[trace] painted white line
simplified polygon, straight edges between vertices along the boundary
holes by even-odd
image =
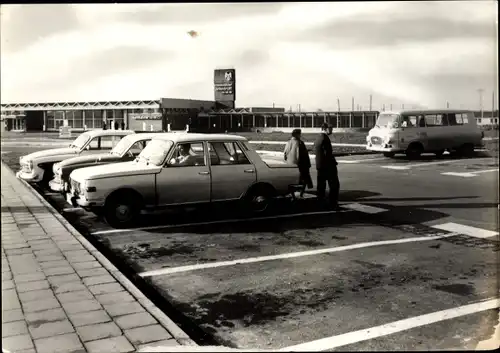
[[[139,273],[139,276],[144,277],[148,277],[164,275],[182,272],[186,272],[204,269],[222,267],[261,262],[286,259],[323,254],[346,251],[356,249],[388,245],[427,241],[440,239],[457,235],[456,233],[450,233],[441,235],[409,238],[383,241],[367,242],[338,247],[305,251],[266,256],[256,257],[227,261],[215,262],[200,264],[183,266],[170,268],[166,268]]]
[[[407,166],[381,166],[381,168],[397,170],[408,170],[411,168]]]
[[[484,137],[483,140],[488,141],[494,140],[498,140],[500,138],[498,137]]]
[[[498,232],[483,229],[464,225],[456,223],[451,222],[447,223],[430,226],[433,228],[467,235],[472,237],[481,238],[487,238],[495,236],[499,234]]]
[[[280,349],[280,351],[322,351],[385,336],[395,333],[459,317],[497,308],[500,306],[500,299],[491,299],[489,300],[480,302],[413,317],[374,327],[317,340]]]
[[[441,173],[441,175],[457,176],[462,177],[470,178],[471,177],[475,177],[482,173],[499,172],[499,169],[497,168],[495,169],[483,170],[471,172],[451,172]]]
[[[402,166],[395,165],[389,166],[381,166],[381,168],[392,169],[402,170],[407,169],[412,169],[410,168],[425,166],[443,164],[447,164],[461,162],[469,160],[467,159],[455,159],[453,160],[449,160],[430,162],[413,164],[409,164]],[[474,161],[482,160],[486,159],[490,159],[492,157],[485,157],[483,158],[475,158]]]
[[[250,143],[255,144],[260,144],[279,145],[286,145],[287,141],[255,141],[251,140]],[[366,144],[362,144],[342,143],[336,143],[332,142],[331,144],[332,146],[351,147],[366,147]],[[312,142],[304,142],[305,144],[310,146],[315,144]]]
[[[370,214],[375,214],[383,212],[387,212],[389,210],[381,208],[357,203],[352,203],[350,204],[343,205],[343,207],[357,211]]]
[[[374,161],[379,160],[387,160],[387,158],[385,157],[382,157],[378,158],[365,158],[350,160],[337,160],[338,163],[352,164],[359,163]],[[255,151],[259,154],[265,155],[261,158],[266,158],[266,156],[269,156],[283,158],[283,152],[275,151],[256,150],[258,151]],[[313,159],[315,158],[315,154],[309,154],[309,158]]]
[[[193,223],[180,224],[176,225],[164,225],[141,227],[137,228],[123,229],[113,229],[98,231],[91,233],[91,235],[107,234],[120,233],[124,233],[136,231],[149,230],[167,229],[184,227],[193,226],[201,226],[217,224],[226,224],[246,222],[255,221],[275,219],[280,219],[298,217],[304,216],[321,215],[340,213],[352,212],[352,210],[339,210],[337,211],[333,210],[331,211],[324,211],[312,212],[289,214],[284,215],[268,216],[250,218],[232,219],[213,221]]]
[[[63,212],[67,212],[67,213],[71,212],[84,211],[83,208],[78,207],[75,207],[71,208],[65,208],[61,211]]]

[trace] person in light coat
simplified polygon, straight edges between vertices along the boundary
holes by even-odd
[[[302,198],[306,188],[307,187],[311,189],[313,186],[312,179],[310,175],[310,171],[311,165],[308,151],[304,143],[301,139],[301,129],[294,129],[292,132],[292,137],[287,143],[284,150],[284,158],[287,163],[298,167],[300,174],[299,180],[299,184],[303,186],[300,193],[300,197]]]

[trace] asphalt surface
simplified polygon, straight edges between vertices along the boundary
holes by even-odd
[[[291,203],[285,200],[278,201],[265,219],[249,220],[233,208],[189,210],[185,213],[144,215],[138,229],[114,230],[92,214],[69,207],[59,195],[45,195],[65,217],[87,236],[106,246],[190,321],[224,345],[240,348],[288,348],[303,344],[304,351],[318,348],[317,340],[328,338],[325,350],[395,350],[474,349],[479,341],[490,339],[498,322],[498,308],[475,309],[467,315],[446,320],[442,319],[470,304],[480,307],[484,301],[499,297],[498,272],[499,250],[498,223],[498,156],[479,151],[474,158],[458,159],[423,156],[419,161],[409,161],[405,158],[385,159],[379,155],[339,157],[342,213],[289,216],[295,213],[322,212],[313,199]],[[31,150],[9,146],[2,149],[2,159],[17,170],[18,157]],[[366,211],[352,210],[352,203],[377,207]],[[380,325],[391,324],[402,331],[390,334]],[[436,320],[429,319],[428,314],[448,310]],[[452,232],[434,228],[452,222]],[[366,329],[375,336],[368,340]],[[484,235],[483,229],[493,232]],[[247,263],[236,263],[245,258]]]

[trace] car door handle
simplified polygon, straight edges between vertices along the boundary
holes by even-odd
[[[253,173],[256,171],[253,169],[247,169],[243,171],[246,173]]]
[[[209,172],[207,171],[202,171],[198,173],[201,175],[209,175]]]

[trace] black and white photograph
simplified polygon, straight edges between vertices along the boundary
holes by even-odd
[[[223,352],[443,351],[492,350],[500,348],[500,309],[498,0],[435,1],[247,2],[173,2],[3,3],[0,7],[2,353]]]

